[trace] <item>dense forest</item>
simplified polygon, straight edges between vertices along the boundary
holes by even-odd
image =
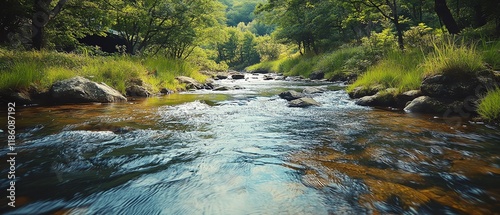
[[[143,79],[155,91],[165,88],[176,90],[183,88],[173,77],[180,75],[190,76],[200,81],[205,81],[207,77],[199,71],[254,70],[283,73],[289,76],[299,75],[307,78],[316,72],[321,72],[323,77],[332,81],[347,81],[352,84],[348,91],[360,86],[370,87],[382,85],[386,88],[394,87],[404,91],[417,88],[424,77],[451,69],[458,74],[486,70],[500,70],[500,46],[500,3],[496,0],[327,0],[249,0],[245,1],[225,0],[56,0],[2,0],[0,19],[0,66],[1,70],[0,90],[5,91],[17,91],[30,88],[44,89],[55,81],[77,75],[90,76],[107,83],[124,92],[126,82],[133,78]],[[489,118],[499,118],[495,115]]]

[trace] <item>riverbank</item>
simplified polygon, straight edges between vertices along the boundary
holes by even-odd
[[[123,55],[109,56],[93,56],[65,53],[42,51],[13,51],[0,49],[0,92],[5,99],[11,95],[20,95],[24,97],[36,96],[48,92],[54,83],[67,79],[79,76],[94,82],[106,84],[126,96],[147,95],[176,92],[188,89],[190,84],[175,78],[181,76],[189,77],[202,84],[210,77],[199,72],[201,68],[189,62],[161,57],[135,57]]]
[[[344,81],[351,84],[347,90],[352,99],[357,99],[359,105],[404,109],[409,112],[420,112],[438,114],[443,114],[451,112],[462,117],[467,116],[478,116],[487,121],[500,121],[500,102],[494,99],[499,95],[498,87],[500,82],[500,51],[500,41],[473,43],[457,42],[451,39],[441,41],[435,41],[426,47],[412,48],[402,51],[393,49],[385,50],[372,50],[363,46],[343,48],[331,53],[322,54],[314,56],[298,56],[260,63],[247,68],[247,70],[256,71],[282,72],[286,75],[298,75],[313,79],[327,79],[331,81]],[[425,105],[418,108],[406,108],[413,99],[425,100]],[[429,96],[424,98],[418,98],[422,96]]]

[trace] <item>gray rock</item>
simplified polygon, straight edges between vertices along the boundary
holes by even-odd
[[[378,92],[382,90],[384,90],[383,86],[375,86],[373,87],[366,88],[364,87],[357,87],[352,90],[353,91],[348,92],[349,97],[353,99],[361,98],[365,96],[369,96],[374,95]]]
[[[270,75],[264,75],[263,78],[263,80],[274,80],[274,77]]]
[[[215,91],[226,91],[233,90],[234,88],[227,86],[218,86],[220,87],[216,87],[212,90]]]
[[[309,75],[309,78],[312,80],[320,80],[324,78],[325,73],[322,71],[315,71],[313,72]]]
[[[404,109],[404,111],[414,113],[443,113],[448,107],[442,102],[436,99],[432,98],[428,96],[420,96],[409,103]]]
[[[141,86],[133,84],[134,85],[131,85],[126,88],[126,92],[127,96],[138,97],[149,97],[153,95],[152,93],[148,91],[149,90],[144,87],[145,86]]]
[[[284,92],[283,92],[279,94],[279,97],[288,101],[294,100],[305,97],[306,96],[302,93],[297,92],[293,90],[289,90]]]
[[[283,76],[277,76],[273,79],[278,80],[285,80],[285,77]]]
[[[73,78],[65,80],[59,81],[53,84],[50,90],[50,96],[55,103],[76,103],[99,102],[105,103],[116,102],[120,102],[127,101],[127,99],[117,91],[103,83],[97,83],[89,80],[78,76]]]
[[[426,78],[421,85],[421,90],[423,95],[435,98],[454,99],[461,99],[475,94],[476,89],[482,85],[480,81],[477,77],[463,78],[451,77],[443,75],[437,75]]]
[[[245,89],[244,87],[237,85],[236,84],[233,88],[236,90],[240,90]]]
[[[319,87],[306,87],[303,91],[304,94],[312,94],[323,93],[327,91],[327,89]]]
[[[314,100],[314,99],[306,97],[301,98],[297,99],[296,99],[289,102],[288,106],[291,107],[303,107],[316,106],[320,106],[321,104]]]
[[[179,76],[175,78],[182,84],[185,84],[187,90],[196,89],[202,89],[203,87],[203,85],[192,78],[184,76]]]
[[[379,92],[374,95],[369,96],[365,96],[356,100],[355,104],[362,106],[373,106],[392,107],[396,107],[397,105],[395,97],[393,96],[393,92],[398,89],[390,88],[383,91]]]
[[[241,73],[231,73],[231,75],[232,79],[237,80],[246,78],[245,77],[245,75]]]
[[[422,96],[422,92],[419,90],[409,90],[411,91],[404,92],[396,96],[396,100],[398,105],[398,107],[402,107],[402,108],[406,107],[407,104],[413,100],[421,96]]]
[[[216,78],[220,80],[227,79],[229,76],[229,74],[225,73],[217,73]]]

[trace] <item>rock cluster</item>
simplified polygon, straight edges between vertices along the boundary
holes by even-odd
[[[288,101],[289,101],[288,106],[291,107],[302,107],[317,106],[321,106],[321,104],[313,99],[312,97],[311,99],[312,94],[322,93],[326,91],[326,89],[317,87],[306,87],[302,92],[302,93],[292,90],[285,91],[279,94],[279,97]]]
[[[384,90],[382,86],[367,88],[357,87],[349,93],[349,97],[357,99],[356,104],[364,106],[377,106],[398,108],[403,109],[407,112],[419,113],[440,114],[448,113],[463,114],[475,112],[475,105],[482,94],[483,96],[487,89],[492,89],[498,86],[493,73],[488,71],[484,71],[467,77],[454,77],[443,75],[430,76],[423,80],[419,90],[414,90],[398,93],[398,89],[389,88]]]

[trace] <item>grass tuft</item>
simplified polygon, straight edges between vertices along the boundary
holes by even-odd
[[[445,42],[439,43],[434,43],[434,52],[427,57],[423,65],[425,72],[425,76],[430,76],[440,74],[457,77],[469,77],[475,75],[479,71],[483,70],[484,68],[482,57],[476,50],[475,45],[468,45],[463,42],[458,44],[452,40],[446,40]]]
[[[360,76],[353,84],[349,86],[347,90],[350,91],[357,87],[372,88],[370,87],[382,86],[385,88],[396,88],[399,90],[396,93],[404,92],[409,90],[418,89],[422,81],[423,75],[422,69],[419,65],[423,60],[424,56],[421,52],[417,51],[402,53],[399,51],[394,51],[387,54],[386,58],[375,65],[369,68],[367,72]]]
[[[484,98],[482,98],[478,106],[477,110],[481,117],[486,120],[492,121],[496,120],[500,120],[500,88],[496,89],[488,92]]]

